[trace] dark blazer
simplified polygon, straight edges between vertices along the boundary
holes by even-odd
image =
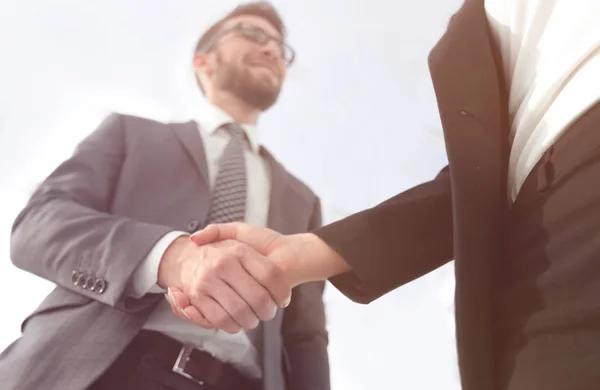
[[[443,169],[435,179],[404,192],[377,206],[315,231],[350,264],[354,272],[332,278],[332,282],[353,300],[366,303],[454,259],[456,278],[456,330],[461,381],[465,390],[493,390],[494,383],[492,353],[490,295],[490,269],[496,243],[503,234],[508,207],[506,187],[506,176],[508,156],[507,96],[498,48],[492,38],[484,8],[484,0],[466,0],[463,6],[452,18],[445,34],[430,53],[429,63],[445,137],[449,166]]]
[[[109,366],[140,330],[155,307],[165,297],[161,294],[148,294],[140,299],[128,298],[126,291],[131,275],[160,237],[172,230],[193,232],[203,227],[207,218],[211,193],[203,144],[195,122],[164,124],[136,117],[113,114],[79,145],[73,155],[61,165],[40,185],[14,223],[11,241],[11,258],[15,265],[56,284],[56,288],[22,324],[22,336],[0,355],[0,389],[84,389]],[[324,283],[313,283],[297,287],[290,305],[262,327],[262,363],[264,375],[264,390],[329,389],[328,341],[322,297]],[[270,166],[272,181],[268,222],[270,228],[288,234],[304,232],[321,225],[320,201],[309,188],[288,172],[266,150],[261,149]],[[74,284],[73,273],[84,276],[83,283]]]

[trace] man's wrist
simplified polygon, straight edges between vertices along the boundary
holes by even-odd
[[[161,288],[166,289],[169,287],[181,287],[181,266],[183,256],[182,255],[184,250],[190,245],[194,245],[187,236],[182,236],[175,239],[166,249],[161,259],[158,270],[157,283]]]

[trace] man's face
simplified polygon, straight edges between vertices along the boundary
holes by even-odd
[[[216,37],[213,49],[206,56],[209,76],[214,88],[230,92],[244,101],[251,106],[263,111],[271,107],[277,101],[286,73],[285,49],[281,42],[282,38],[277,29],[266,20],[255,16],[240,16],[225,22]]]

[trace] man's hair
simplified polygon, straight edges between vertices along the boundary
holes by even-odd
[[[268,1],[254,1],[237,6],[236,8],[209,28],[199,39],[195,48],[195,53],[204,53],[207,47],[221,30],[224,23],[233,18],[243,15],[248,15],[260,17],[268,21],[272,26],[276,28],[283,38],[285,38],[286,33],[284,24],[279,14],[273,6]],[[196,74],[196,80],[203,94],[205,92],[198,76]]]

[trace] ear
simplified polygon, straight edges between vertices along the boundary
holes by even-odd
[[[214,67],[211,60],[212,56],[208,53],[202,53],[198,52],[194,54],[193,61],[193,66],[195,70],[200,72],[206,75],[212,74]]]

